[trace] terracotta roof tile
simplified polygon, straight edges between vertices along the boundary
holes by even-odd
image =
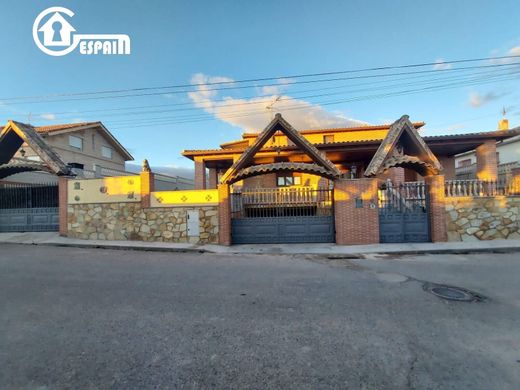
[[[101,122],[78,122],[80,123],[59,124],[55,125],[43,126],[38,126],[34,127],[37,132],[40,133],[44,133],[46,134],[58,131],[73,129],[78,127],[82,127],[86,126],[99,124]]]

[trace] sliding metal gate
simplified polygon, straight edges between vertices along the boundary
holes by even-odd
[[[58,197],[58,185],[52,184],[12,184],[0,183],[0,232],[24,232],[47,231],[58,231],[59,227],[59,223],[58,208],[59,204]]]
[[[429,207],[428,191],[424,182],[408,182],[394,185],[387,181],[379,191],[379,220],[380,242],[385,243],[430,242],[430,234],[428,213]]]
[[[231,194],[232,228],[232,243],[237,244],[262,243],[309,243],[334,242],[333,192],[328,189],[317,189],[306,187],[288,188],[248,189]]]

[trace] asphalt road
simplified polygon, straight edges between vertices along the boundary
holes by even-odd
[[[182,254],[29,246],[2,245],[0,249],[0,389],[95,389],[206,388],[239,389],[249,388],[308,389],[344,388],[351,389],[520,389],[520,254],[448,255],[352,260],[313,257]],[[489,297],[485,302],[469,303],[445,301],[422,290],[422,280],[448,283],[472,289]]]

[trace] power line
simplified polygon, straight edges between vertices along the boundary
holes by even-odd
[[[498,72],[503,72],[504,69],[494,69],[477,72],[464,76],[456,76],[431,78],[431,75],[421,75],[409,76],[388,80],[378,80],[352,84],[345,84],[338,86],[326,87],[297,91],[301,93],[308,92],[318,92],[322,91],[367,85],[388,84],[377,87],[379,89],[386,89],[390,88],[416,84],[428,84],[439,81],[445,81],[453,79],[463,79],[474,78],[480,75],[492,75]],[[143,115],[151,113],[177,112],[186,111],[200,110],[200,107],[191,107],[167,109],[162,110],[132,111],[135,109],[170,107],[193,106],[193,102],[185,102],[183,103],[125,107],[119,108],[62,112],[52,112],[56,115],[65,115],[69,114],[74,116],[83,115],[89,112],[102,112],[101,117],[128,115]],[[247,106],[260,103],[258,100],[252,101],[242,101],[234,103],[230,103],[229,98],[217,99],[211,101],[214,108],[227,107]],[[338,92],[309,95],[300,95],[292,93],[290,97],[281,97],[280,101],[290,100],[294,98],[303,99],[344,94],[345,90]],[[272,99],[273,94],[265,94],[256,96],[244,97],[236,100],[243,100],[265,98]],[[390,82],[421,78],[429,77],[427,79],[414,82],[387,84]],[[360,92],[371,90],[375,88],[365,88],[363,89],[349,89],[347,93]],[[116,111],[111,113],[106,114],[107,111]],[[46,113],[41,113],[33,115],[43,115]]]
[[[184,84],[166,86],[134,88],[115,90],[55,94],[35,96],[0,98],[1,101],[7,101],[31,99],[39,99],[34,101],[20,102],[25,104],[32,103],[64,101],[101,99],[159,95],[167,93],[165,92],[141,93],[112,96],[93,96],[90,95],[101,95],[117,93],[136,92],[151,90],[160,90],[182,88],[194,88],[202,86],[215,85],[238,84],[256,82],[261,82],[273,80],[315,77],[386,70],[395,69],[403,69],[416,67],[433,66],[439,64],[430,62],[428,63],[401,65],[331,72],[327,72],[287,76],[271,77],[230,81]],[[520,63],[500,63],[470,67],[443,69],[434,69],[430,70],[389,74],[382,74],[315,80],[297,81],[289,81],[283,85],[305,84],[307,83],[326,82],[361,78],[382,77],[387,77],[395,75],[440,72],[448,72],[472,69],[496,67],[516,65]],[[484,61],[496,61],[516,58],[520,58],[520,55],[510,56],[492,57],[472,59],[465,59],[450,61],[445,61],[441,64],[451,64]],[[233,89],[238,89],[268,86],[280,86],[279,82],[270,84],[260,85],[235,86],[229,87],[204,89],[206,91],[211,91]],[[73,96],[92,96],[81,98],[48,100],[49,98],[62,97],[75,97]],[[197,89],[191,90],[172,91],[166,92],[172,94],[185,93],[197,91]]]
[[[495,82],[498,80],[489,80],[484,82],[458,83],[452,83],[444,85],[427,87],[425,88],[412,89],[384,94],[379,94],[356,97],[344,100],[329,101],[313,103],[321,106],[325,106],[338,104],[357,101],[379,99],[397,96],[401,96],[425,92],[435,92],[462,86],[486,84],[486,83]],[[158,118],[153,119],[149,119],[143,122],[133,121],[132,125],[122,126],[114,126],[118,129],[125,128],[144,127],[152,125],[163,125],[172,124],[191,123],[204,121],[221,120],[211,114],[204,117],[194,118],[183,118],[175,117],[171,121],[168,117]],[[250,116],[255,115],[266,114],[265,110],[256,112],[243,113],[239,115],[230,115],[222,116],[226,119],[230,119]],[[284,107],[282,111],[287,111],[308,108],[308,103],[303,106],[298,106]],[[500,81],[505,81],[513,79],[517,79],[517,77],[507,77],[497,81]]]

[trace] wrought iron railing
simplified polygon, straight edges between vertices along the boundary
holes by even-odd
[[[378,191],[379,207],[380,211],[391,210],[409,210],[426,207],[427,192],[425,183],[421,181],[394,184],[390,181],[387,181]]]
[[[289,187],[285,188],[247,188],[231,194],[231,208],[232,218],[265,217],[300,216],[320,215],[321,216],[332,215],[333,195],[331,189],[318,189],[310,187]]]
[[[58,186],[50,184],[37,184],[15,183],[0,183],[0,209],[20,209],[46,207],[58,207],[59,203],[58,198]]]

